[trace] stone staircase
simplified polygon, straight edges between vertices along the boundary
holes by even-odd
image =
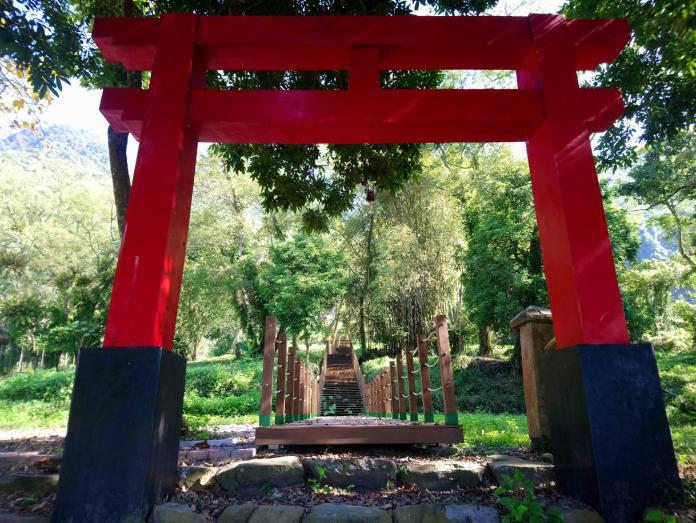
[[[327,355],[327,366],[322,396],[321,416],[357,416],[363,413],[364,408],[352,361],[352,348],[349,341],[340,341],[333,354]]]

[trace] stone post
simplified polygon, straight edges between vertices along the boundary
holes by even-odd
[[[531,305],[518,314],[511,322],[511,327],[519,332],[519,336],[521,348],[521,362],[523,377],[524,396],[528,420],[528,427],[532,450],[542,452],[550,450],[550,439],[551,435],[544,398],[543,381],[543,359],[545,352],[553,346],[554,334],[551,310]]]

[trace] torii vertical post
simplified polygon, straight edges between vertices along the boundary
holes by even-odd
[[[59,484],[52,522],[104,522],[141,521],[147,519],[154,503],[173,491],[178,480],[177,461],[184,389],[185,359],[171,353],[185,255],[198,137],[196,130],[187,123],[189,88],[202,86],[205,72],[195,51],[199,17],[188,15],[164,15],[160,20],[147,104],[133,180],[123,239],[115,275],[103,346],[114,350],[80,350]]]
[[[629,337],[616,275],[601,193],[593,158],[587,121],[582,115],[581,91],[576,73],[576,49],[565,18],[553,15],[529,15],[529,26],[532,44],[522,68],[517,72],[518,84],[521,89],[539,89],[543,96],[545,119],[526,143],[547,285],[552,311],[557,350],[550,351],[546,357],[545,378],[556,478],[561,488],[600,509],[606,521],[626,522],[638,519],[644,507],[669,497],[681,489],[654,356],[650,345],[628,345]]]

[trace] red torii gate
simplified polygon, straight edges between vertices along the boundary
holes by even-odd
[[[92,34],[107,60],[123,64],[128,69],[153,71],[149,90],[105,88],[101,108],[115,131],[130,132],[141,141],[127,218],[127,226],[115,280],[104,346],[172,346],[183,263],[197,142],[256,143],[382,143],[527,141],[539,230],[558,347],[587,343],[627,343],[628,337],[590,144],[589,133],[606,130],[624,109],[617,89],[580,89],[576,69],[594,69],[598,64],[614,60],[630,35],[625,21],[568,20],[558,17],[197,17],[193,15],[173,15],[160,19],[99,19]],[[317,91],[213,90],[202,88],[205,70],[348,70],[348,90]],[[518,90],[389,90],[380,88],[380,69],[509,69],[518,71]]]
[[[552,14],[525,17],[209,17],[173,13],[159,19],[96,19],[92,36],[107,60],[121,64],[128,70],[152,70],[149,89],[104,89],[101,110],[115,130],[132,133],[140,142],[124,235],[115,276],[103,347],[133,348],[129,351],[98,351],[111,356],[80,356],[83,366],[89,358],[107,359],[119,370],[125,365],[137,366],[138,353],[160,351],[151,374],[158,387],[153,393],[154,416],[161,422],[158,443],[141,451],[144,458],[160,460],[143,474],[138,491],[128,494],[140,504],[119,515],[145,514],[154,500],[171,487],[176,458],[170,440],[177,437],[177,422],[161,412],[167,408],[180,411],[183,377],[182,366],[171,353],[185,254],[197,145],[199,141],[238,143],[388,143],[526,141],[537,217],[557,345],[579,362],[587,348],[600,345],[628,346],[627,330],[590,142],[590,133],[606,130],[624,110],[618,89],[580,89],[576,73],[614,60],[629,39],[629,28],[624,20],[569,20]],[[347,70],[348,90],[248,90],[218,91],[203,88],[207,70]],[[393,90],[380,88],[380,71],[402,69],[504,69],[517,71],[518,89],[488,90]],[[96,384],[82,385],[79,366],[55,520],[60,521],[84,512],[84,497],[99,521],[121,521],[104,515],[116,505],[94,502],[95,488],[112,489],[112,483],[81,483],[80,491],[69,478],[71,458],[86,441],[74,427],[80,410],[99,409],[78,399]],[[596,456],[577,458],[577,448],[587,449],[585,435],[575,440],[559,428],[572,452],[555,451],[560,483],[607,510],[595,488],[602,478],[579,478],[578,469],[599,468]],[[562,428],[586,429],[581,421],[557,415]],[[621,350],[606,349],[598,357],[606,362]],[[169,393],[175,407],[161,404]],[[647,490],[636,487],[635,496],[645,497]],[[590,404],[581,419],[593,418]],[[666,420],[659,429],[664,440]],[[153,474],[166,478],[153,483]],[[152,442],[152,431],[142,436]]]

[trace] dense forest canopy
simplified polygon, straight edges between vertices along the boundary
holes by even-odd
[[[199,158],[185,271],[174,349],[193,359],[212,353],[259,351],[264,315],[273,313],[296,342],[329,341],[339,335],[352,335],[361,348],[385,352],[429,326],[435,313],[448,314],[454,349],[475,343],[484,356],[495,346],[515,342],[508,321],[525,306],[548,304],[526,160],[508,144],[425,144],[378,146],[343,146],[215,145]],[[11,130],[1,141],[0,190],[0,325],[11,341],[1,349],[0,370],[38,366],[70,365],[78,347],[100,345],[130,185],[125,149],[128,137],[110,130],[106,141],[69,128],[40,125],[40,110],[70,77],[89,87],[146,85],[147,77],[105,63],[86,36],[95,15],[141,16],[191,10],[200,14],[387,15],[432,12],[442,14],[479,14],[495,5],[495,0],[434,1],[195,3],[158,1],[82,2],[36,0],[2,5],[2,111],[12,115]],[[654,341],[665,347],[694,347],[696,237],[693,91],[693,10],[684,2],[599,2],[600,16],[628,16],[634,29],[633,40],[616,64],[600,68],[588,81],[599,86],[620,86],[627,100],[627,116],[599,139],[599,162],[608,169],[602,180],[607,219],[632,340]],[[346,85],[345,72],[211,73],[207,84],[218,88],[335,89]],[[509,72],[404,71],[383,74],[384,87],[422,88],[479,86],[511,88]],[[568,0],[562,11],[569,16],[595,15],[585,0]],[[651,249],[650,239],[660,242],[659,249]]]

